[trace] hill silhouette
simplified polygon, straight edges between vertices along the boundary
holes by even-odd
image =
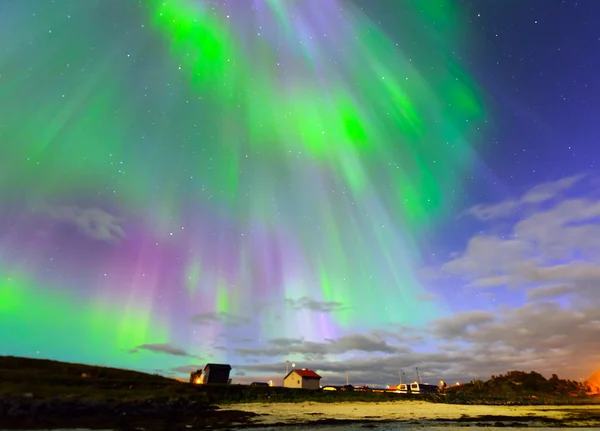
[[[475,380],[470,383],[446,388],[445,393],[449,395],[457,395],[479,397],[483,396],[509,399],[526,397],[531,398],[555,399],[560,398],[586,398],[590,390],[587,384],[567,379],[560,379],[555,373],[548,379],[539,373],[532,371],[528,373],[523,371],[510,371],[503,375],[493,375],[489,381]]]

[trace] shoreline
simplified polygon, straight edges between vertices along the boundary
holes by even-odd
[[[299,425],[328,428],[335,426],[400,428],[418,426],[432,426],[585,427],[600,427],[600,398],[567,393],[563,390],[519,393],[507,393],[503,396],[490,396],[485,393],[459,394],[455,397],[399,395],[390,393],[309,391],[300,389],[238,385],[194,385],[160,376],[119,369],[38,359],[0,356],[0,429],[12,430],[86,429],[124,431],[170,431],[204,429],[226,429],[295,428]]]
[[[193,401],[178,401],[160,402],[152,401],[134,402],[110,401],[84,401],[14,399],[0,401],[0,428],[7,430],[92,429],[124,431],[184,430],[197,429],[263,429],[292,428],[296,426],[327,427],[340,425],[376,427],[381,425],[401,428],[408,426],[490,426],[520,428],[525,427],[548,427],[579,428],[600,427],[600,405],[572,405],[554,406],[548,405],[520,406],[447,404],[415,400],[370,402],[332,402],[266,403],[262,402],[235,404],[210,405]]]
[[[222,410],[249,413],[253,415],[248,419],[251,424],[247,429],[258,427],[287,427],[297,425],[310,425],[314,426],[358,424],[401,424],[422,426],[427,425],[434,426],[468,426],[541,427],[600,427],[600,405],[576,406],[519,406],[442,404],[423,401],[391,401],[389,402],[360,402],[326,403],[309,402],[295,403],[251,403],[219,406]]]

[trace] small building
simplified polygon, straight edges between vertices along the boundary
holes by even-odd
[[[203,383],[207,384],[214,383],[226,384],[230,382],[229,376],[232,368],[229,364],[214,364],[209,363],[205,367],[202,374],[202,379]]]
[[[230,376],[231,366],[227,364],[207,364],[203,370],[199,370],[195,371],[190,374],[190,383],[199,384],[205,384],[216,383],[225,384],[230,383],[229,374]]]
[[[284,387],[293,388],[298,388],[314,390],[320,390],[320,382],[321,376],[311,370],[305,369],[297,370],[299,369],[294,369],[284,377]]]

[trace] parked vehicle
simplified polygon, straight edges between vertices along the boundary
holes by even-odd
[[[415,382],[410,384],[410,393],[415,394],[436,393],[439,391],[439,387],[436,385]]]

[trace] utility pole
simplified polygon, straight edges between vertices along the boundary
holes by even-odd
[[[421,378],[420,376],[418,367],[416,367],[417,380],[420,385],[421,382]]]
[[[348,372],[346,372],[346,385],[349,385],[349,379]]]

